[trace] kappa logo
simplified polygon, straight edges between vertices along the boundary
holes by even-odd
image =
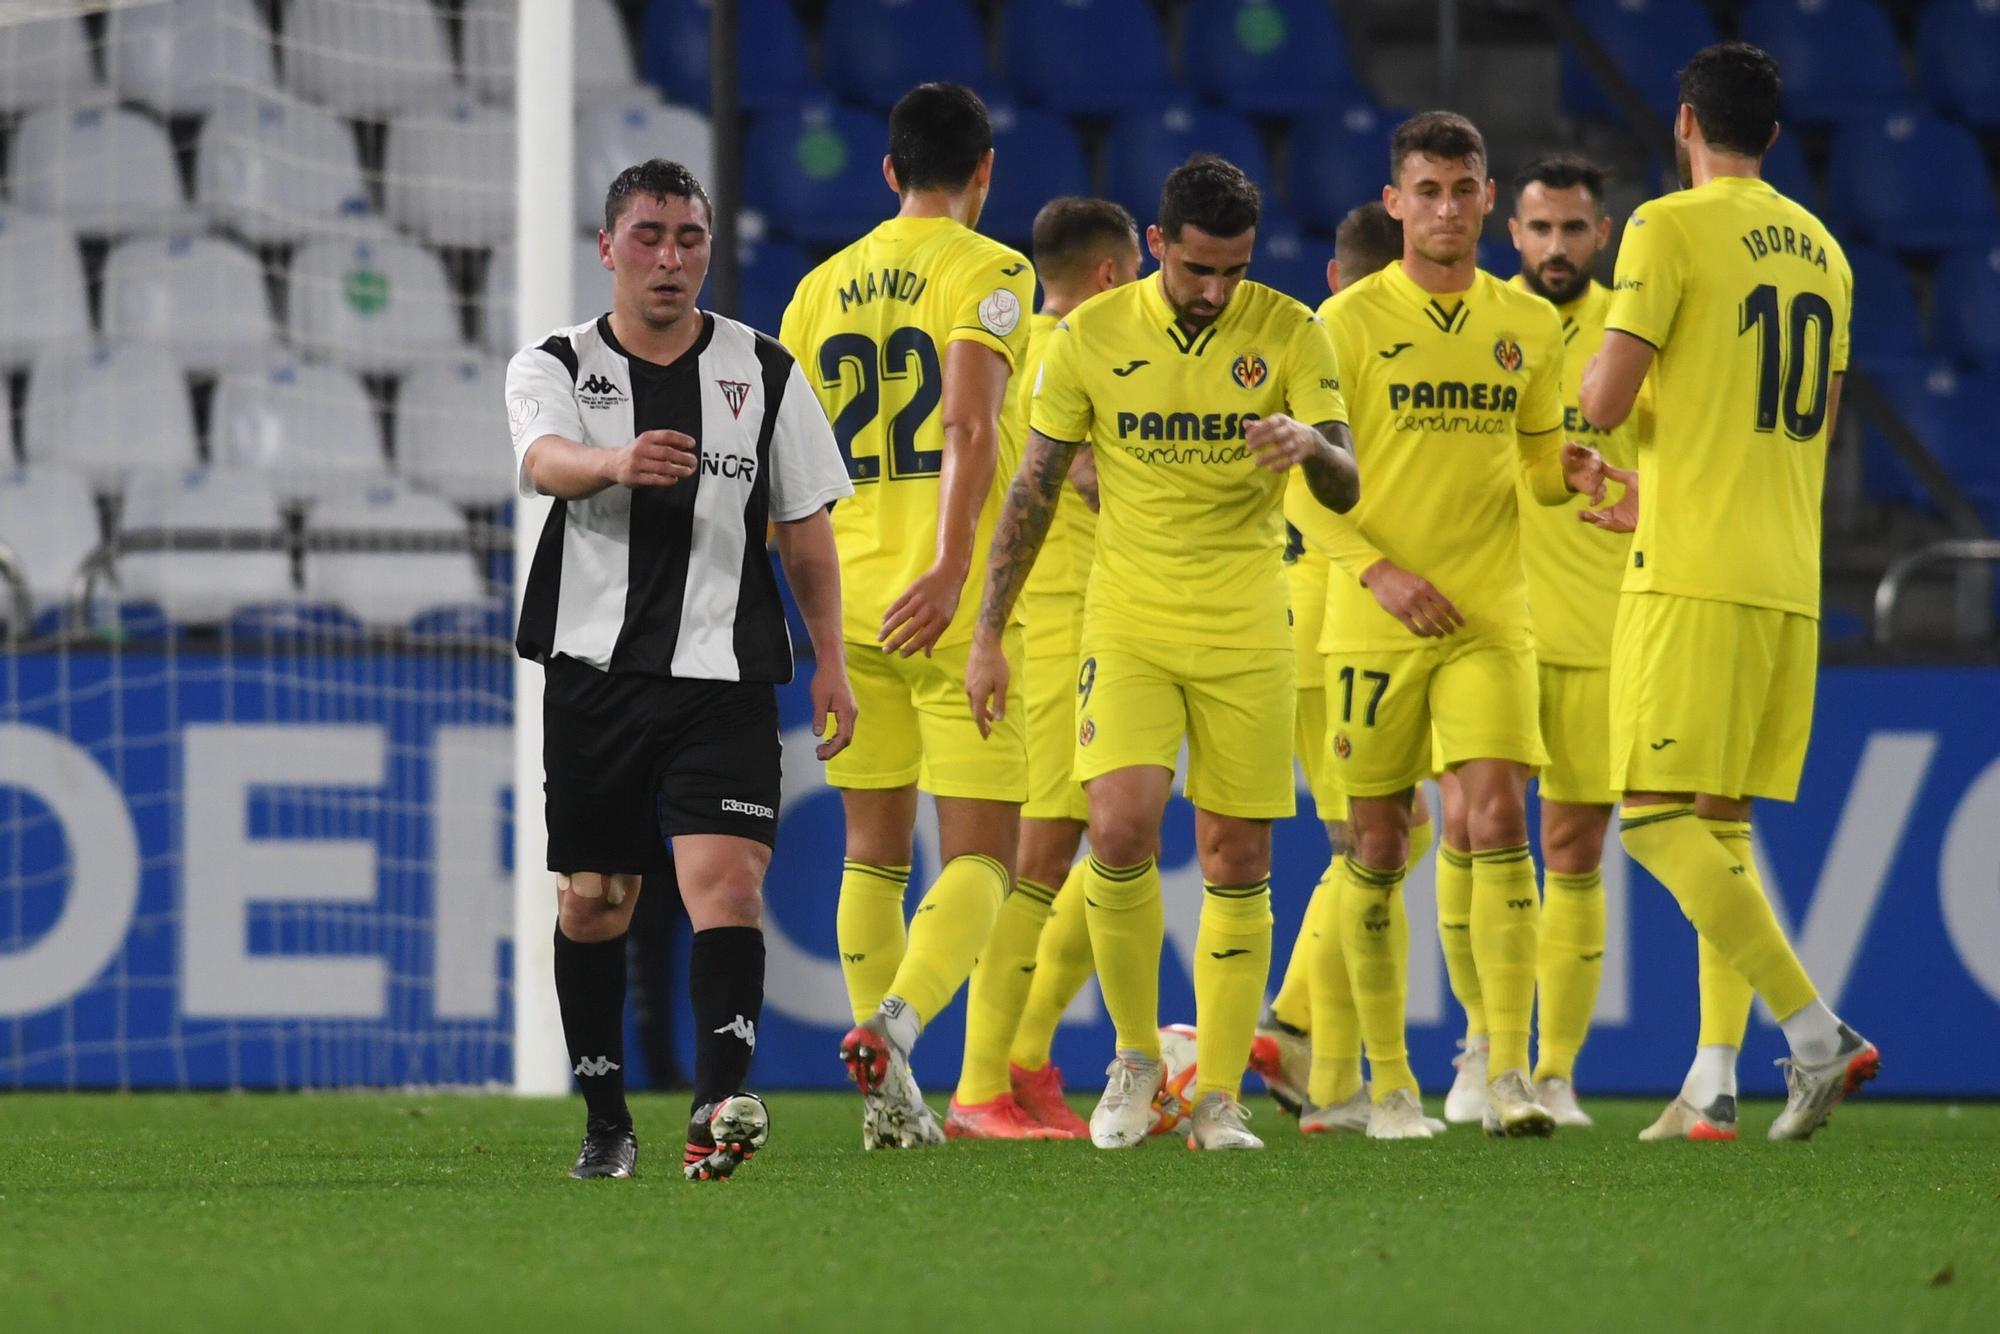
[[[773,808],[756,803],[732,799],[720,799],[720,810],[725,813],[747,815],[766,820],[775,819],[776,813]]]
[[[622,1068],[618,1063],[612,1061],[607,1057],[585,1057],[580,1060],[573,1070],[574,1075],[581,1077],[599,1077]]]
[[[1493,354],[1496,361],[1505,371],[1518,372],[1524,364],[1524,355],[1518,340],[1507,334],[1502,334],[1496,341],[1493,347]]]
[[[585,407],[595,409],[610,408],[627,401],[625,393],[612,381],[600,374],[593,373],[577,385],[578,400]]]
[[[746,382],[718,379],[717,383],[732,411],[734,417],[739,418],[751,386]]]
[[[755,1024],[739,1013],[730,1022],[711,1030],[716,1035],[734,1036],[754,1052],[756,1045]]]
[[[1265,382],[1269,374],[1268,363],[1255,351],[1242,354],[1232,364],[1230,376],[1238,386],[1247,390],[1254,390]]]

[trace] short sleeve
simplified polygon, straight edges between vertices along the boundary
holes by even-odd
[[[1843,295],[1842,303],[1836,313],[1830,353],[1829,369],[1832,374],[1842,374],[1848,369],[1850,350],[1850,329],[1853,306],[1853,282],[1851,269],[1842,253],[1840,260],[1839,280]]]
[[[1606,327],[1634,335],[1658,349],[1664,346],[1680,301],[1685,263],[1685,241],[1669,216],[1644,203],[1629,218],[1620,245]]]
[[[799,363],[793,361],[778,408],[769,452],[771,517],[780,523],[806,518],[832,502],[853,494],[853,487],[825,412],[804,376]]]
[[[1025,259],[1010,251],[966,266],[953,293],[948,341],[974,341],[995,351],[1006,359],[1010,368],[1018,367],[1027,349],[1036,280],[1032,266]]]
[[[1538,435],[1561,428],[1565,419],[1565,399],[1563,377],[1565,361],[1560,318],[1553,308],[1544,304],[1548,319],[1531,353],[1526,390],[1516,414],[1516,433],[1525,436]]]
[[[1286,348],[1284,381],[1288,413],[1297,420],[1314,425],[1324,422],[1348,422],[1348,416],[1342,392],[1338,362],[1331,339],[1319,315],[1307,315],[1296,330]]]
[[[1091,400],[1083,385],[1077,336],[1065,320],[1047,335],[1048,347],[1031,388],[1030,429],[1049,439],[1067,443],[1081,443],[1089,437],[1094,415]]]
[[[517,494],[532,500],[537,494],[524,469],[528,447],[543,436],[553,435],[580,442],[584,433],[575,397],[574,378],[568,367],[542,344],[518,351],[508,365],[505,392],[513,446]]]

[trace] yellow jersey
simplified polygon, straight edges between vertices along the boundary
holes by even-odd
[[[1026,636],[1025,651],[1031,656],[1076,654],[1079,642],[1081,606],[1094,553],[1097,515],[1075,488],[1066,482],[1036,562],[1023,589],[1019,603]],[[1048,337],[1059,322],[1055,316],[1038,313],[1031,318],[1029,349],[1010,390],[1006,427],[1017,433],[1013,457],[1020,458],[1020,442],[1024,440],[1036,376],[1048,345]]]
[[[1155,275],[1094,296],[1074,309],[1052,332],[1033,392],[1031,427],[1049,439],[1089,443],[1095,451],[1101,507],[1085,610],[1086,634],[1198,645],[1283,649],[1291,643],[1283,562],[1285,476],[1261,467],[1244,443],[1245,430],[1258,418],[1282,412],[1310,425],[1347,420],[1334,353],[1320,320],[1298,301],[1253,281],[1244,281],[1215,321],[1191,334],[1179,325]]]
[[[1330,548],[1345,577],[1330,578],[1321,652],[1416,648],[1414,635],[1380,606],[1358,576],[1381,556],[1430,580],[1467,619],[1459,634],[1525,636],[1529,626],[1526,583],[1521,556],[1517,478],[1525,478],[1535,498],[1552,502],[1569,496],[1560,465],[1563,353],[1561,322],[1552,304],[1481,271],[1465,292],[1439,295],[1422,289],[1397,262],[1345,288],[1320,307],[1344,373],[1361,482],[1361,502],[1348,514],[1302,526],[1311,540],[1326,526],[1349,533],[1352,549]]]
[[[841,563],[845,638],[874,643],[884,611],[935,561],[940,480],[945,444],[940,408],[944,351],[951,341],[968,340],[990,348],[1016,368],[1025,352],[1036,277],[1025,256],[948,218],[896,218],[885,221],[802,278],[782,321],[779,339],[799,360],[830,420],[856,494],[834,506],[832,521]],[[981,512],[968,578],[956,613],[939,644],[971,638],[992,529],[1019,456],[1007,458],[1004,439],[993,486]]]
[[[1561,506],[1541,506],[1522,483],[1519,499],[1522,550],[1526,570],[1535,651],[1540,662],[1563,667],[1604,669],[1610,667],[1611,639],[1631,536],[1611,533],[1580,520],[1580,511],[1591,507],[1588,497],[1577,495]],[[1564,438],[1598,449],[1610,465],[1628,469],[1634,467],[1641,414],[1636,412],[1614,431],[1604,431],[1585,420],[1576,404],[1584,365],[1600,349],[1611,292],[1592,279],[1578,298],[1557,307],[1564,344]],[[1511,282],[1521,291],[1529,290],[1518,276]],[[1607,501],[1619,494],[1614,483]]]
[[[1624,231],[1606,325],[1654,345],[1654,430],[1639,442],[1640,516],[1623,587],[1758,606],[1818,617],[1820,593],[1821,501],[1827,452],[1830,379],[1848,366],[1852,274],[1841,249],[1815,215],[1756,178],[1724,177],[1638,206]]]

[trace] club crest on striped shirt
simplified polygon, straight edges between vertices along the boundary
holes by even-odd
[[[734,416],[739,418],[750,388],[750,383],[719,379],[717,382]]]

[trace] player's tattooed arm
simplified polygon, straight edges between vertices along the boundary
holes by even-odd
[[[1349,512],[1359,500],[1360,486],[1351,433],[1346,423],[1326,421],[1314,424],[1314,429],[1328,448],[1306,458],[1301,465],[1309,486],[1319,504],[1337,513]]]
[[[1022,464],[1006,496],[990,546],[989,564],[978,624],[979,634],[999,639],[1043,543],[1061,497],[1061,491],[1079,447],[1077,443],[1058,441],[1030,430]]]
[[[1094,453],[1089,443],[1085,442],[1076,449],[1068,469],[1068,479],[1071,485],[1079,494],[1093,513],[1100,511],[1098,479]]]

